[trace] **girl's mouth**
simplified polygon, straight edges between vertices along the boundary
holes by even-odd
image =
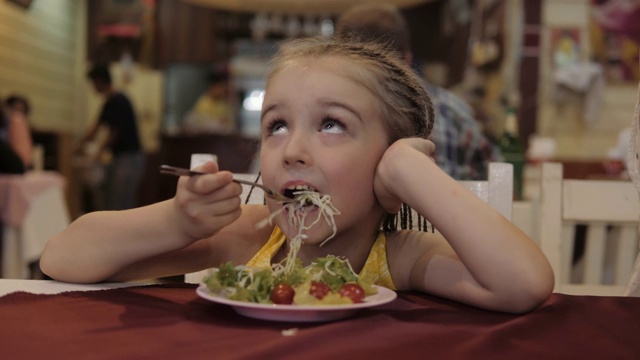
[[[293,200],[294,201],[300,201],[300,205],[309,206],[313,205],[313,201],[309,197],[310,194],[318,193],[317,190],[306,185],[295,185],[287,188],[282,192],[284,196]]]

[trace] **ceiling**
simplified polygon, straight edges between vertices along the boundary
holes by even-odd
[[[189,3],[225,10],[241,12],[257,12],[261,11],[291,13],[309,13],[322,14],[339,13],[349,8],[354,5],[366,2],[371,3],[377,2],[384,3],[391,3],[401,8],[405,7],[409,7],[423,3],[430,2],[436,0],[391,0],[387,1],[347,0],[181,0]]]

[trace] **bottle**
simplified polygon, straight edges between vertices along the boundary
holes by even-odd
[[[525,162],[525,149],[519,135],[518,120],[515,108],[509,107],[506,115],[504,132],[499,141],[500,150],[506,162],[513,164],[514,174],[514,200],[522,200],[523,196],[523,177]]]

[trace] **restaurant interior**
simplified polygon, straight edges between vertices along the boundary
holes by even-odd
[[[163,162],[186,167],[190,153],[216,153],[222,167],[237,172],[252,172],[258,134],[255,111],[242,106],[263,88],[261,76],[277,41],[309,33],[329,32],[337,15],[355,1],[330,1],[318,6],[312,1],[225,1],[205,0],[175,1],[111,0],[49,2],[45,1],[0,1],[0,20],[4,24],[0,70],[0,97],[15,93],[27,96],[33,108],[29,120],[35,142],[44,149],[44,169],[61,172],[67,181],[66,197],[72,219],[91,209],[81,189],[100,175],[100,162],[76,158],[72,150],[86,129],[96,120],[102,101],[85,76],[93,63],[109,63],[116,87],[131,97],[138,119],[143,146],[148,158],[144,182],[137,201],[140,206],[171,197],[175,180],[157,176],[157,166]],[[415,67],[430,81],[451,90],[476,107],[485,132],[497,140],[504,130],[507,101],[517,106],[520,136],[528,152],[528,162],[551,159],[565,164],[565,176],[572,178],[616,176],[622,171],[614,160],[620,160],[620,143],[633,113],[638,73],[637,56],[628,56],[638,44],[608,42],[609,48],[597,43],[591,1],[478,1],[468,6],[457,6],[465,1],[396,1],[410,24]],[[220,68],[230,71],[232,88],[230,98],[237,126],[232,134],[182,134],[179,126],[199,95],[206,89],[206,72]],[[584,88],[558,95],[555,71],[561,61],[604,63],[603,85]],[[478,58],[482,48],[490,57],[493,49],[499,49],[492,61]],[[559,55],[564,45],[574,60],[562,60]],[[536,176],[535,170],[527,169],[525,176]],[[523,196],[536,196],[530,187]]]
[[[63,224],[97,208],[92,201],[92,189],[104,176],[103,166],[110,161],[109,153],[91,154],[74,151],[85,131],[96,121],[103,99],[92,88],[85,74],[92,64],[109,64],[115,87],[129,96],[136,112],[141,141],[147,160],[136,202],[139,207],[173,197],[177,178],[161,175],[157,168],[164,163],[188,168],[192,153],[215,154],[220,167],[236,173],[256,173],[258,167],[259,115],[266,65],[281,41],[301,36],[333,34],[336,17],[359,0],[330,1],[134,0],[75,0],[41,1],[3,0],[0,4],[0,97],[18,93],[28,98],[32,108],[28,121],[39,160],[32,170],[58,175],[63,186]],[[543,162],[562,163],[562,179],[629,181],[625,161],[639,78],[638,44],[608,28],[599,8],[618,1],[563,0],[559,1],[486,0],[478,1],[429,0],[395,0],[410,25],[414,68],[430,82],[455,93],[472,107],[487,138],[498,143],[503,135],[510,108],[514,109],[525,159],[521,172],[514,172],[514,181],[523,187],[514,193],[513,216],[523,230],[538,241],[541,234],[539,207]],[[185,131],[184,125],[195,102],[207,87],[207,73],[219,70],[229,74],[227,100],[232,110],[234,126],[230,131]],[[566,75],[580,65],[598,69]]]
[[[639,359],[640,283],[639,227],[640,223],[640,92],[640,0],[28,0],[0,0],[0,100],[17,94],[29,100],[28,124],[33,147],[31,163],[23,174],[0,174],[0,347],[7,358],[154,359],[352,358],[541,359]],[[173,198],[178,178],[160,173],[161,164],[189,168],[211,158],[239,179],[254,181],[259,170],[260,114],[269,61],[283,41],[306,36],[331,36],[339,16],[353,5],[375,2],[398,6],[410,26],[413,69],[431,84],[448,90],[467,103],[484,136],[505,158],[489,164],[485,179],[455,179],[514,224],[540,247],[554,273],[553,291],[538,307],[519,314],[492,310],[424,292],[385,289],[357,304],[318,307],[240,302],[212,293],[203,281],[210,269],[182,276],[118,282],[78,283],[52,280],[39,269],[39,260],[48,240],[83,215],[102,209],[99,193],[114,154],[101,148],[110,133],[100,128],[94,141],[79,147],[88,131],[97,121],[105,100],[86,76],[93,65],[107,64],[115,88],[131,99],[146,160],[134,203],[138,207]],[[203,96],[213,91],[209,83],[222,75],[227,89],[223,98],[230,117],[225,127],[198,127],[197,109]],[[264,204],[264,192],[243,186],[242,198],[249,203]],[[428,224],[410,212],[410,225],[429,232]],[[524,290],[527,282],[511,280]],[[509,288],[515,299],[522,294]]]

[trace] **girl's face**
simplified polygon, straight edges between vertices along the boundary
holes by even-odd
[[[335,218],[338,229],[337,237],[358,234],[363,237],[362,225],[367,229],[376,229],[384,213],[373,193],[373,180],[378,162],[388,146],[386,133],[376,97],[363,86],[342,74],[347,73],[353,65],[343,60],[335,58],[301,59],[280,70],[269,82],[264,99],[261,123],[262,136],[261,157],[261,168],[264,184],[281,192],[297,185],[304,185],[330,196],[333,204],[342,213]],[[331,235],[333,230],[322,220],[306,232],[305,244],[317,244]],[[297,229],[288,227],[285,213],[274,220],[290,239],[297,234]],[[269,202],[268,206],[272,212],[280,208],[280,204]],[[318,210],[313,208],[306,219],[315,219]],[[339,239],[333,239],[326,244],[330,247]]]

